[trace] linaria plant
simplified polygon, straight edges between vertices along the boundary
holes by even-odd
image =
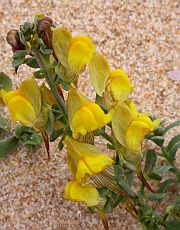
[[[97,52],[95,46],[89,36],[81,35],[73,36],[68,29],[56,27],[52,19],[43,15],[36,15],[32,23],[26,22],[17,29],[10,30],[7,35],[7,42],[11,45],[13,53],[12,60],[12,65],[17,73],[22,64],[34,69],[34,73],[21,83],[17,89],[13,90],[10,78],[1,71],[0,78],[0,93],[1,105],[6,106],[16,127],[13,135],[0,141],[0,156],[2,157],[14,151],[20,143],[31,147],[41,143],[42,138],[46,147],[48,158],[50,158],[49,143],[59,139],[58,150],[65,148],[67,153],[67,163],[71,176],[64,190],[64,198],[72,201],[85,203],[90,211],[98,214],[106,230],[110,228],[108,225],[107,214],[112,212],[115,207],[120,206],[141,223],[143,229],[180,229],[180,200],[177,195],[172,202],[166,205],[163,212],[156,210],[154,204],[162,202],[166,196],[169,187],[173,184],[176,190],[180,180],[180,173],[175,162],[177,152],[180,146],[180,135],[173,136],[169,143],[165,142],[165,134],[173,127],[179,125],[180,121],[176,121],[168,125],[148,113],[143,113],[138,110],[130,97],[134,87],[127,75],[121,68],[112,69],[105,58]],[[82,92],[78,88],[78,82],[82,80],[82,74],[86,69],[89,75],[96,94],[96,100],[92,101]],[[98,135],[106,140],[108,151],[102,151],[94,144]],[[9,127],[1,108],[0,128],[7,133]],[[145,139],[152,143],[151,148],[144,150],[142,145]],[[106,153],[110,151],[115,154],[112,158]],[[139,178],[139,185],[133,183],[135,179]],[[145,164],[141,165],[144,159]],[[160,164],[162,159],[164,163]]]

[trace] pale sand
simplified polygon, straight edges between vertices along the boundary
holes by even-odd
[[[178,0],[149,0],[145,1],[135,0],[126,0],[122,1],[118,0],[89,0],[57,1],[49,0],[45,1],[37,0],[0,0],[0,39],[1,43],[0,54],[0,71],[3,71],[12,76],[16,86],[23,79],[29,76],[29,69],[21,67],[17,76],[15,75],[10,63],[12,54],[11,49],[5,41],[6,34],[10,29],[15,28],[20,24],[27,20],[32,20],[34,13],[43,12],[54,19],[58,25],[69,28],[75,34],[86,34],[90,36],[100,52],[108,59],[112,69],[119,67],[123,68],[128,74],[135,87],[132,97],[139,109],[150,112],[157,115],[161,118],[167,118],[169,122],[178,119],[179,113],[179,87],[178,83],[171,80],[167,77],[167,72],[178,69],[178,46],[180,42],[178,35]],[[68,180],[69,175],[65,161],[65,151],[59,152],[55,147],[57,143],[51,144],[51,160],[48,161],[43,147],[39,148],[35,153],[29,154],[25,148],[21,148],[15,153],[5,159],[0,159],[0,230],[14,229],[23,230],[59,230],[57,229],[68,230],[103,229],[98,217],[89,213],[85,207],[81,204],[74,203],[63,199],[63,189]],[[110,229],[118,230],[119,229],[140,229],[140,225],[128,214],[120,208],[116,208],[113,213],[109,215]],[[81,89],[86,90],[88,97],[93,97],[92,90],[89,79],[82,77]]]

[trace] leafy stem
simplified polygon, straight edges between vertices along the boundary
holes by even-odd
[[[54,96],[58,103],[58,104],[65,114],[67,119],[67,110],[63,99],[58,92],[52,80],[52,78],[50,72],[50,67],[45,63],[44,62],[44,61],[41,55],[35,47],[32,47],[33,51],[34,51],[35,57],[37,60],[39,65],[44,72],[45,73],[47,82]]]

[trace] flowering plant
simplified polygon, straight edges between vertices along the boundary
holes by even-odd
[[[180,183],[180,171],[176,168],[175,159],[176,153],[180,145],[180,135],[173,137],[168,144],[164,144],[166,131],[180,124],[180,120],[166,126],[164,122],[148,114],[137,111],[136,107],[131,98],[131,94],[134,88],[125,72],[121,68],[112,70],[104,57],[97,52],[91,39],[87,36],[73,36],[67,29],[55,27],[52,19],[43,15],[36,15],[33,23],[26,22],[18,29],[10,30],[7,35],[7,41],[11,46],[13,51],[12,64],[17,74],[19,67],[23,64],[35,69],[34,74],[21,83],[18,89],[13,90],[10,78],[5,74],[1,72],[0,77],[0,94],[1,104],[6,106],[13,121],[16,125],[14,135],[0,141],[0,156],[2,157],[14,151],[20,143],[32,148],[44,141],[49,160],[50,156],[49,143],[60,138],[58,146],[60,151],[65,146],[67,153],[67,162],[71,177],[65,188],[64,198],[77,202],[84,202],[90,210],[99,214],[105,229],[109,229],[106,213],[110,212],[119,205],[127,210],[132,216],[140,221],[144,229],[157,229],[160,225],[167,229],[179,226],[180,207],[178,198],[173,204],[168,206],[162,215],[158,215],[152,204],[147,201],[152,200],[160,203],[166,195],[166,191],[170,185]],[[95,102],[90,100],[78,88],[78,82],[86,68],[89,74],[96,94]],[[107,152],[99,150],[95,144],[98,136],[103,137],[107,143],[107,149],[111,150],[114,155],[110,157]],[[0,128],[7,132],[8,124],[1,114],[0,121]],[[145,139],[150,141],[156,145],[149,149],[143,150],[143,144]],[[134,180],[136,174],[141,183],[140,187],[134,187]],[[175,175],[168,179],[163,175],[171,172]],[[164,166],[159,164],[159,158],[165,158]],[[145,164],[143,170],[142,163],[144,158]],[[39,79],[44,82],[39,85]],[[155,181],[151,186],[150,180]]]

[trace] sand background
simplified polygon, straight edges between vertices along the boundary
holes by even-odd
[[[21,67],[17,76],[11,66],[11,58],[12,54],[11,49],[5,40],[6,34],[10,29],[16,28],[25,21],[32,21],[34,13],[43,13],[53,18],[57,25],[67,27],[74,34],[86,34],[90,36],[97,47],[97,50],[105,56],[111,65],[111,69],[120,67],[124,69],[127,73],[135,87],[132,97],[138,108],[143,111],[150,111],[150,113],[155,114],[161,118],[167,118],[168,123],[179,118],[179,94],[180,88],[178,83],[168,78],[168,72],[180,68],[179,64],[178,47],[180,43],[178,19],[179,1],[171,0],[148,0],[144,1],[136,0],[84,0],[80,1],[74,0],[68,1],[38,0],[34,1],[30,0],[0,0],[0,71],[4,71],[13,78],[15,87],[24,79],[31,74],[27,67]],[[103,229],[99,219],[96,215],[91,215],[83,205],[64,200],[63,198],[63,189],[68,180],[69,175],[65,161],[65,151],[59,152],[56,148],[57,143],[51,144],[51,160],[47,161],[46,155],[43,147],[39,148],[35,153],[29,153],[26,148],[20,148],[14,153],[5,159],[0,159],[0,230],[16,229],[19,230],[46,230],[71,229],[76,230]],[[116,230],[121,229],[140,229],[139,223],[119,207],[109,216],[109,221],[112,229]],[[92,87],[88,77],[81,78],[80,88],[86,92],[87,96],[93,97]]]

